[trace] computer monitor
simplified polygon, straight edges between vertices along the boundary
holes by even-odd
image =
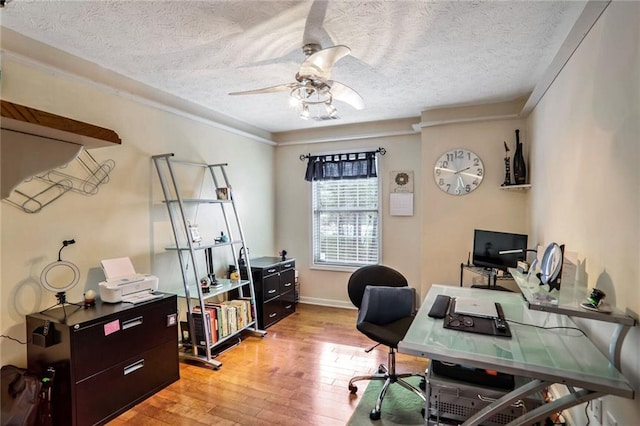
[[[472,260],[475,266],[505,270],[517,267],[517,261],[526,259],[528,236],[523,234],[519,234],[475,229],[474,233],[473,256]]]

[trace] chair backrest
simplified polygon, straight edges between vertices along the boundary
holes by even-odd
[[[352,303],[359,309],[361,305],[364,292],[367,285],[376,286],[401,287],[408,286],[406,278],[399,272],[389,267],[382,265],[369,265],[357,269],[350,277],[348,283],[348,294]]]

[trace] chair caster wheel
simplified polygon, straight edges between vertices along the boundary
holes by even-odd
[[[349,385],[349,390],[351,394],[355,394],[356,393],[358,389],[357,386],[351,385]]]
[[[373,420],[379,420],[381,416],[381,412],[375,409],[373,409],[370,413],[370,419]]]

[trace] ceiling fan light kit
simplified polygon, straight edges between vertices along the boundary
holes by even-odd
[[[322,49],[320,45],[315,43],[308,43],[303,46],[302,50],[306,57],[295,77],[296,82],[247,91],[229,93],[229,95],[240,95],[269,93],[289,90],[290,96],[290,105],[300,111],[299,117],[303,119],[321,121],[339,118],[337,109],[333,103],[334,98],[344,102],[359,110],[364,108],[364,102],[362,98],[356,91],[341,83],[330,80],[331,71],[336,62],[350,53],[348,46],[340,45]]]
[[[306,81],[303,85],[295,87],[290,91],[291,100],[290,104],[294,107],[300,109],[300,118],[307,120],[312,119],[320,120],[327,119],[338,119],[337,110],[333,104],[333,97],[328,86],[324,83],[318,86],[314,85],[313,81]]]

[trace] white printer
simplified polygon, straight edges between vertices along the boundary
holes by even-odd
[[[158,287],[158,278],[152,275],[136,273],[131,260],[127,257],[120,258],[102,260],[100,264],[107,280],[99,283],[100,298],[105,302],[112,303],[126,302],[133,303],[137,303],[163,296],[155,293]]]

